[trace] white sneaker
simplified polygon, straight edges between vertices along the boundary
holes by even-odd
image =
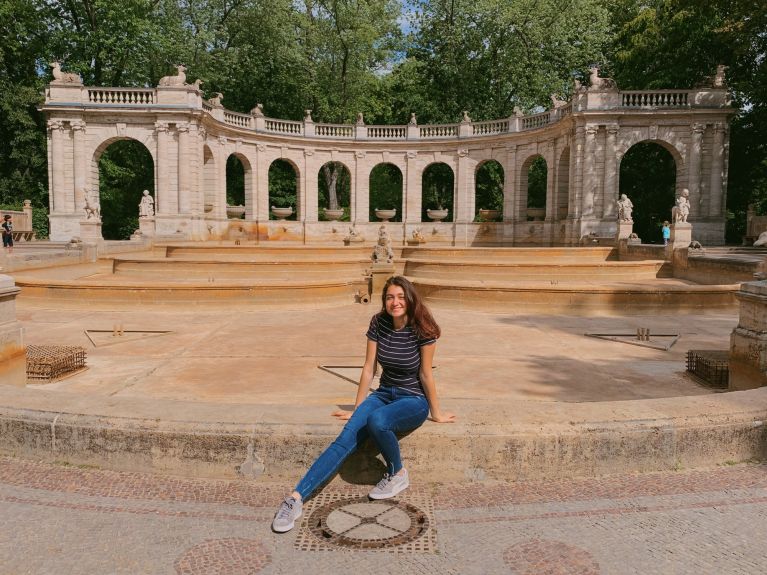
[[[287,532],[293,528],[296,520],[302,516],[302,501],[298,500],[293,497],[286,497],[275,515],[272,525],[272,529],[276,532],[281,533]]]
[[[402,474],[391,475],[386,473],[376,486],[369,492],[369,498],[374,499],[386,499],[394,497],[402,491],[409,487],[408,471],[404,469]]]

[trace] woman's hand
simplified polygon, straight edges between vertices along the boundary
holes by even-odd
[[[447,412],[443,412],[436,415],[432,415],[428,418],[432,421],[438,423],[453,423],[456,421],[456,417],[453,413]]]
[[[347,410],[341,409],[332,413],[331,415],[336,418],[340,420],[349,420],[354,412]]]

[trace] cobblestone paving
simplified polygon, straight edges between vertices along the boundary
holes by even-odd
[[[767,568],[767,465],[747,464],[706,470],[539,482],[454,484],[414,484],[401,500],[422,508],[435,528],[436,546],[422,546],[430,551],[414,551],[401,548],[367,551],[306,546],[306,520],[290,534],[276,535],[268,528],[277,503],[290,486],[247,481],[210,480],[115,472],[0,458],[0,575],[41,574],[99,574],[237,575],[313,573],[368,575],[396,573],[563,575],[628,574],[766,574]],[[335,482],[325,489],[326,496],[355,498],[364,495],[369,487]]]

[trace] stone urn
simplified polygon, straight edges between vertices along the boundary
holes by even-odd
[[[343,217],[344,213],[343,207],[339,209],[325,209],[324,213],[326,218],[331,221],[339,221]]]
[[[388,222],[396,216],[396,209],[377,209],[376,207],[375,212],[376,217],[383,222]]]
[[[283,221],[285,220],[293,214],[293,208],[289,206],[290,207],[279,207],[271,206],[271,212],[278,220]]]
[[[527,218],[536,221],[541,221],[545,219],[545,208],[527,208]]]
[[[427,216],[430,220],[434,222],[438,222],[444,220],[448,215],[448,209],[426,209]]]
[[[242,219],[245,214],[245,206],[241,205],[227,205],[226,212],[227,218],[232,219]]]
[[[485,221],[495,221],[499,218],[500,214],[499,210],[485,209],[479,209],[479,216]]]

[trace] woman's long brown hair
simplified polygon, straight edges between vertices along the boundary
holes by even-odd
[[[388,315],[386,311],[386,296],[388,289],[392,284],[401,287],[404,291],[406,302],[406,311],[408,319],[408,325],[412,327],[418,337],[424,339],[436,339],[440,337],[441,331],[426,305],[423,303],[422,299],[411,282],[402,276],[393,276],[386,281],[383,288],[382,295],[382,308],[379,315]]]

